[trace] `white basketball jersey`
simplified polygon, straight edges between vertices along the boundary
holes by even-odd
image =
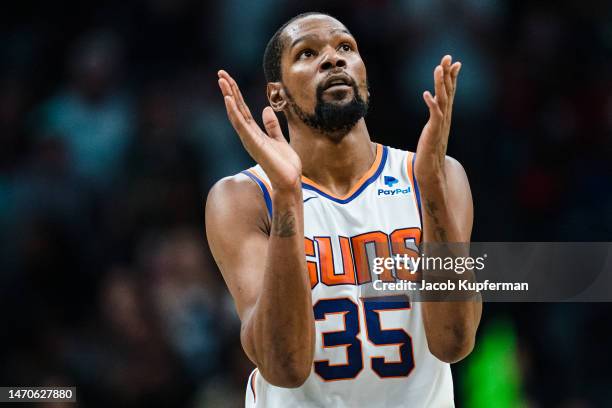
[[[392,280],[400,271],[387,269],[380,275],[373,273],[373,258],[405,253],[413,256],[421,237],[420,201],[418,187],[412,174],[415,154],[377,144],[374,164],[347,195],[339,197],[303,176],[304,226],[306,257],[312,290],[312,299],[316,330],[315,360],[309,378],[301,387],[293,389],[280,388],[268,383],[256,369],[249,378],[246,395],[246,406],[271,408],[282,407],[454,407],[453,388],[450,366],[434,357],[429,351],[422,319],[420,303],[411,301],[405,296],[386,293],[387,298],[372,297],[372,291],[363,289],[377,279]],[[260,186],[270,215],[273,211],[270,195],[270,182],[259,165],[243,172]]]

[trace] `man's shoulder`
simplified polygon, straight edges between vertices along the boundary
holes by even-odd
[[[225,200],[231,200],[231,201],[244,199],[257,194],[259,189],[247,173],[243,171],[234,175],[225,177],[217,181],[210,189],[208,195],[208,200],[213,199],[218,199],[222,198]]]
[[[446,175],[452,180],[456,182],[463,182],[463,180],[467,181],[467,175],[465,170],[462,164],[456,159],[452,157],[447,155],[445,158],[444,166]]]
[[[253,226],[262,231],[269,231],[268,208],[268,202],[262,198],[262,193],[259,187],[243,172],[223,178],[216,182],[210,190],[205,205],[205,219],[207,230],[214,229],[227,232],[229,223],[235,226],[239,225],[245,228]]]
[[[262,211],[271,217],[272,211],[272,190],[269,180],[259,165],[241,171],[234,175],[223,178],[215,183],[208,194],[207,203],[211,200],[215,203],[249,212],[255,211],[256,214]]]

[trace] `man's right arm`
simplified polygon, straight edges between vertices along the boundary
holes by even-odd
[[[303,234],[303,207],[301,186],[271,193],[274,214],[270,224],[265,205],[258,187],[243,174],[219,181],[210,191],[206,205],[206,233],[211,250],[236,304],[241,321],[241,339],[244,350],[266,380],[276,386],[291,388],[300,386],[310,374],[314,353],[314,322],[310,284],[305,260]]]

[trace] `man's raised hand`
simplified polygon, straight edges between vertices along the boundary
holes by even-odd
[[[429,109],[429,119],[422,132],[418,143],[415,164],[415,174],[419,182],[440,182],[445,180],[444,165],[450,130],[453,103],[457,84],[457,78],[461,66],[460,62],[452,63],[451,55],[445,55],[434,71],[435,97],[428,91],[423,92],[423,97]]]
[[[269,178],[274,189],[278,191],[298,189],[301,185],[301,161],[296,153],[287,142],[283,135],[276,115],[272,108],[268,106],[262,111],[262,118],[267,134],[263,132],[252,116],[250,110],[246,104],[235,80],[226,71],[222,70],[218,72],[219,78],[218,82],[223,95],[228,117],[239,136],[244,147],[251,156],[264,170]]]

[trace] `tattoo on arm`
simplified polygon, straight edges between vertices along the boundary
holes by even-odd
[[[434,223],[434,232],[435,238],[443,242],[447,242],[448,240],[446,231],[444,227],[440,225],[440,222],[437,216],[438,207],[437,207],[436,203],[430,200],[426,200],[425,205],[427,213],[430,216]]]
[[[445,229],[439,226],[435,228],[435,235],[437,239],[443,242],[447,242],[448,240],[447,236],[446,231]]]
[[[291,211],[286,211],[278,215],[274,214],[273,220],[272,233],[277,236],[284,238],[293,236],[296,234],[295,221],[295,216]]]
[[[425,201],[427,213],[434,221],[437,226],[439,223],[436,213],[438,210],[436,203],[430,200]]]

